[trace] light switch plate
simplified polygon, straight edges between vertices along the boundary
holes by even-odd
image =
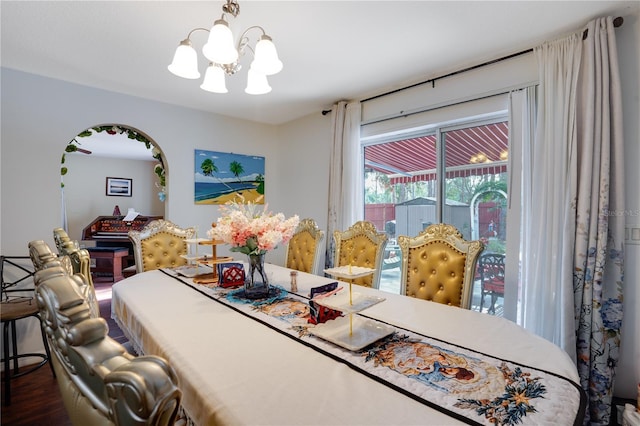
[[[640,245],[640,224],[636,224],[634,225],[627,225],[625,228],[625,244],[631,244]]]

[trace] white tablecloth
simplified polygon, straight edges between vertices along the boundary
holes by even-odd
[[[176,370],[183,393],[183,407],[196,424],[294,425],[390,425],[459,424],[456,420],[371,379],[339,362],[274,331],[263,325],[203,296],[160,271],[151,271],[128,278],[113,285],[112,313],[133,343],[145,353],[165,357]],[[502,318],[357,286],[358,292],[385,296],[386,300],[366,310],[366,315],[380,320],[506,360],[541,369],[578,382],[576,368],[566,353],[555,345]],[[310,288],[336,280],[308,274],[298,273],[298,293],[308,295]],[[289,269],[267,264],[273,282],[289,289]],[[559,410],[564,402],[558,400]]]

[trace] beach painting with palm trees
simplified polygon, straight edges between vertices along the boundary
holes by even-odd
[[[224,204],[230,201],[241,203],[249,203],[264,204],[265,184],[264,174],[265,170],[265,157],[219,152],[195,149],[195,174],[194,203],[199,204]]]

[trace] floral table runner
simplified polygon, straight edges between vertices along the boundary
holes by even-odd
[[[267,300],[248,300],[242,298],[242,290],[194,284],[190,279],[178,276],[171,271],[162,271],[214,301],[222,304],[318,351],[413,399],[469,424],[505,425],[528,424],[580,424],[585,400],[579,385],[561,376],[478,352],[390,324],[397,330],[392,334],[358,351],[349,351],[312,335],[313,326],[307,322],[310,312],[308,299],[277,287],[279,291]],[[367,319],[366,311],[358,314]]]

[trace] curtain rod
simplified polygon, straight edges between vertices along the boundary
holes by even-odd
[[[432,87],[435,87],[435,82],[439,80],[486,66],[529,53],[533,52],[533,48],[532,48],[489,61],[437,77],[400,88],[377,95],[361,100],[361,103],[369,101],[392,94],[428,83],[432,83]],[[614,27],[617,28],[623,25],[624,19],[621,17],[616,17],[613,21]],[[331,108],[326,110],[322,110],[322,115],[325,116],[331,112]],[[585,29],[582,38],[584,41],[588,35],[588,29]]]
[[[532,48],[509,55],[469,67],[427,80],[410,85],[367,98],[360,101],[362,103],[412,88],[425,84],[430,83],[435,87],[435,81],[446,78],[493,64],[529,53],[533,52],[533,48]],[[614,27],[620,27],[624,21],[622,17],[616,17],[613,21]],[[585,29],[583,33],[583,41],[588,36],[588,29]],[[325,115],[332,110],[323,110],[321,114]]]
[[[533,51],[533,49],[528,49],[523,51],[519,52],[503,57],[490,61],[479,64],[444,75],[410,85],[367,98],[360,101],[362,103],[382,97],[392,94],[415,87],[431,82],[433,87],[435,87],[435,81],[441,79],[469,71],[495,63],[513,58]],[[333,110],[329,109],[327,110],[322,110],[322,115],[325,116]]]

